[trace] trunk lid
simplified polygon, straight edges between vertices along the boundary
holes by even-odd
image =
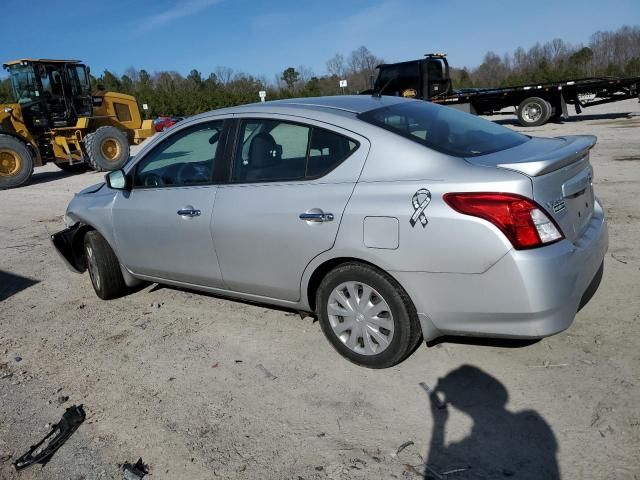
[[[574,242],[582,233],[587,226],[593,214],[594,198],[592,183],[593,171],[589,161],[589,152],[597,140],[595,136],[587,136],[571,136],[552,138],[534,138],[516,147],[491,154],[467,158],[468,162],[478,166],[491,167],[512,170],[528,176],[532,183],[534,200],[541,205],[560,227],[565,237]]]

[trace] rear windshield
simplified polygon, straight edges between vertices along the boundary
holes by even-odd
[[[443,153],[460,157],[473,157],[505,150],[521,144],[529,140],[527,136],[520,134],[500,125],[450,107],[441,106],[428,102],[415,100],[411,102],[404,102],[362,113],[357,117],[362,120],[381,127]]]

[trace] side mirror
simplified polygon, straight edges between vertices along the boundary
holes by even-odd
[[[115,190],[123,190],[127,191],[131,190],[132,184],[131,177],[126,174],[123,170],[116,170],[112,171],[105,175],[105,179],[108,187]]]

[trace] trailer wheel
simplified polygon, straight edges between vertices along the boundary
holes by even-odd
[[[129,145],[127,136],[121,131],[115,127],[111,126],[105,126],[99,128],[91,134],[85,136],[84,141],[85,148],[89,157],[90,161],[96,170],[103,171],[117,170],[123,167],[129,158]]]
[[[549,102],[539,97],[529,97],[521,102],[518,107],[517,115],[520,124],[526,127],[542,125],[547,122],[551,114],[551,106]]]
[[[21,186],[29,182],[33,172],[33,157],[26,144],[18,139],[9,135],[0,135],[0,189],[12,188]]]

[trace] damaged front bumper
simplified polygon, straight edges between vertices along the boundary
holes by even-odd
[[[87,269],[82,251],[82,246],[81,242],[76,241],[76,237],[81,231],[81,224],[77,223],[74,225],[51,235],[50,239],[57,252],[64,262],[68,269],[76,273],[82,273]]]

